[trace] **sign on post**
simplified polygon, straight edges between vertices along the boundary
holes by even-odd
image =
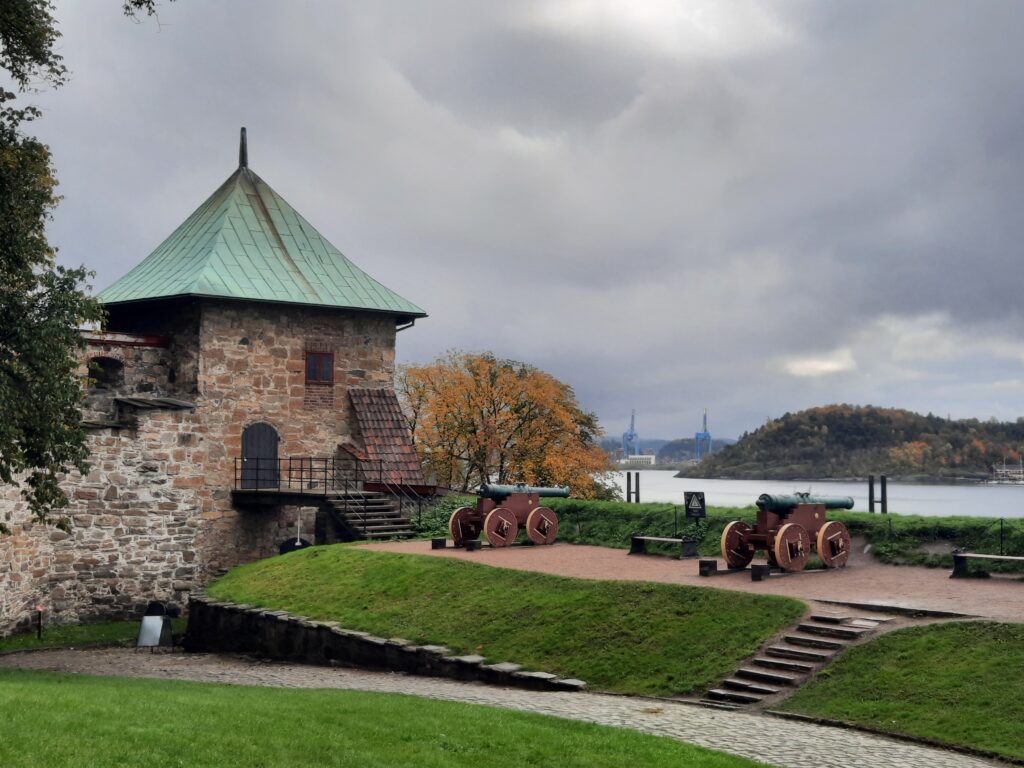
[[[698,519],[702,519],[706,517],[706,509],[705,496],[704,492],[692,491],[684,491],[685,514],[687,518]]]

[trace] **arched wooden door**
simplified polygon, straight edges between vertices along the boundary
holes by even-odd
[[[242,442],[242,459],[241,488],[246,489],[277,488],[279,483],[278,451],[279,437],[275,429],[267,423],[257,423],[249,426],[243,431]]]

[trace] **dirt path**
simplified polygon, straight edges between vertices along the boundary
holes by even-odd
[[[763,761],[782,768],[845,768],[870,765],[874,768],[990,768],[996,763],[943,750],[925,747],[859,732],[741,712],[722,711],[667,701],[586,693],[533,692],[441,679],[347,669],[317,667],[207,654],[154,654],[126,649],[60,650],[0,655],[0,666],[99,675],[141,677],[294,688],[336,688],[404,694],[506,708],[633,729]]]
[[[885,565],[864,556],[853,559],[846,568],[786,575],[774,575],[763,582],[752,582],[749,572],[724,573],[710,578],[698,576],[696,560],[681,561],[661,556],[629,556],[626,550],[585,545],[519,546],[470,552],[458,549],[431,550],[429,541],[406,541],[365,545],[370,549],[463,559],[499,567],[591,579],[639,580],[691,585],[765,594],[783,595],[810,600],[890,606],[957,613],[1006,621],[1024,622],[1024,582],[1010,578],[970,579],[949,579],[949,570]],[[719,560],[719,568],[725,570],[724,562]]]

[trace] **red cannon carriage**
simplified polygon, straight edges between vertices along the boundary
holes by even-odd
[[[558,528],[558,518],[550,508],[541,506],[540,499],[546,497],[569,497],[569,489],[560,487],[532,487],[524,484],[508,485],[484,484],[478,491],[477,507],[461,507],[452,514],[449,521],[449,532],[456,547],[463,546],[467,540],[477,540],[482,531],[492,547],[506,547],[516,540],[520,528],[524,527],[530,540],[537,544],[552,544],[555,540]]]
[[[757,550],[766,550],[769,564],[789,572],[796,572],[804,568],[810,555],[813,542],[819,558],[825,566],[831,568],[844,566],[849,556],[851,543],[849,532],[842,522],[826,520],[827,509],[852,509],[854,502],[851,497],[815,497],[805,493],[777,495],[762,494],[757,500],[757,519],[753,530],[743,521],[730,522],[723,531],[721,541],[722,555],[731,569],[746,568]]]

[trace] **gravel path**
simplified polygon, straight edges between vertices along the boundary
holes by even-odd
[[[847,568],[772,576],[763,582],[752,582],[749,572],[722,573],[710,578],[698,576],[696,560],[681,561],[659,556],[629,556],[626,550],[584,545],[522,546],[494,549],[487,547],[475,552],[451,548],[432,551],[429,541],[406,541],[365,545],[370,549],[465,559],[494,566],[582,578],[654,581],[794,597],[809,600],[861,603],[951,612],[1024,623],[1024,583],[1016,579],[997,577],[986,579],[949,579],[949,570],[885,565],[863,555],[853,558]],[[724,560],[718,566],[725,571]]]
[[[294,688],[335,688],[404,694],[507,708],[633,729],[772,763],[781,768],[849,768],[856,765],[877,768],[971,768],[998,765],[993,762],[862,733],[746,713],[717,710],[657,700],[586,693],[539,693],[433,678],[335,668],[326,668],[208,654],[154,654],[126,649],[60,650],[0,655],[0,666],[99,675],[144,677]]]

